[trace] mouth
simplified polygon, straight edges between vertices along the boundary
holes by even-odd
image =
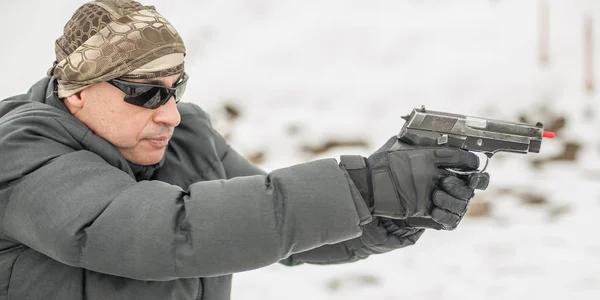
[[[148,138],[143,139],[145,140],[151,145],[154,147],[159,148],[163,148],[167,146],[169,141],[171,137],[170,135],[165,135],[167,136],[160,136]]]

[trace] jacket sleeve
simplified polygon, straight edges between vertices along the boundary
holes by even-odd
[[[362,232],[361,236],[350,240],[330,245],[325,245],[318,248],[303,252],[294,254],[287,258],[281,261],[282,264],[290,266],[306,263],[315,264],[335,264],[352,262],[369,257],[370,255],[386,253],[390,251],[414,245],[423,233],[425,229],[405,228],[400,228],[391,219],[374,218],[372,222],[362,225]]]
[[[293,254],[354,238],[361,234],[360,220],[347,179],[334,159],[321,160],[280,169],[266,174],[238,177],[227,180],[213,180],[191,184],[187,190],[159,181],[136,182],[130,175],[109,164],[99,156],[87,150],[69,146],[64,132],[46,132],[57,125],[49,118],[20,119],[11,124],[3,124],[0,134],[0,150],[3,156],[1,166],[3,173],[0,183],[1,229],[3,233],[33,249],[65,264],[107,274],[142,280],[160,281],[180,278],[216,276],[258,268],[277,262]],[[22,127],[21,121],[38,122],[34,127]],[[27,163],[25,168],[19,161]]]
[[[398,227],[393,221],[374,217],[373,221],[367,220],[362,220],[361,227],[362,232],[360,236],[350,240],[332,244],[324,245],[320,247],[294,254],[281,261],[281,263],[290,266],[304,263],[321,264],[334,264],[352,262],[366,258],[370,255],[384,253],[415,244],[423,232],[423,230],[405,229]],[[264,174],[264,172],[242,156],[232,148],[227,145],[225,153],[223,157],[223,164],[228,178],[240,176],[246,176],[254,174]],[[351,182],[349,184],[352,190],[356,189]],[[222,143],[226,142],[222,139],[220,139]],[[355,197],[361,197],[359,194]],[[352,180],[348,178],[349,182]]]

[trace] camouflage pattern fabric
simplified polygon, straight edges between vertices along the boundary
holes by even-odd
[[[59,97],[63,98],[73,94],[95,83],[117,78],[153,78],[174,75],[183,72],[185,51],[184,43],[174,27],[151,6],[143,6],[138,2],[127,0],[98,0],[82,5],[65,26],[63,35],[55,42],[56,60],[48,75],[57,77]]]

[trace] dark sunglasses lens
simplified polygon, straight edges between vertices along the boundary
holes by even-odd
[[[176,84],[176,88],[171,88],[126,82],[116,80],[111,82],[114,85],[125,93],[124,101],[130,104],[151,109],[155,109],[168,102],[171,97],[175,97],[176,102],[179,102],[185,90],[187,82],[187,75],[184,74],[180,83]]]
[[[176,91],[175,92],[175,98],[176,102],[179,102],[181,99],[186,89],[187,81],[184,81],[178,86]]]
[[[149,87],[139,86],[137,87],[130,87],[124,99],[124,101],[130,104],[147,108],[153,109],[158,107],[163,104],[163,101],[165,89],[158,87]]]

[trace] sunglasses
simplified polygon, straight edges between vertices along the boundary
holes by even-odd
[[[117,79],[108,80],[107,82],[125,93],[124,101],[130,104],[151,109],[155,109],[168,102],[171,97],[175,96],[175,102],[178,103],[182,96],[185,90],[188,76],[185,72],[172,87],[166,87],[162,85],[133,82]]]

